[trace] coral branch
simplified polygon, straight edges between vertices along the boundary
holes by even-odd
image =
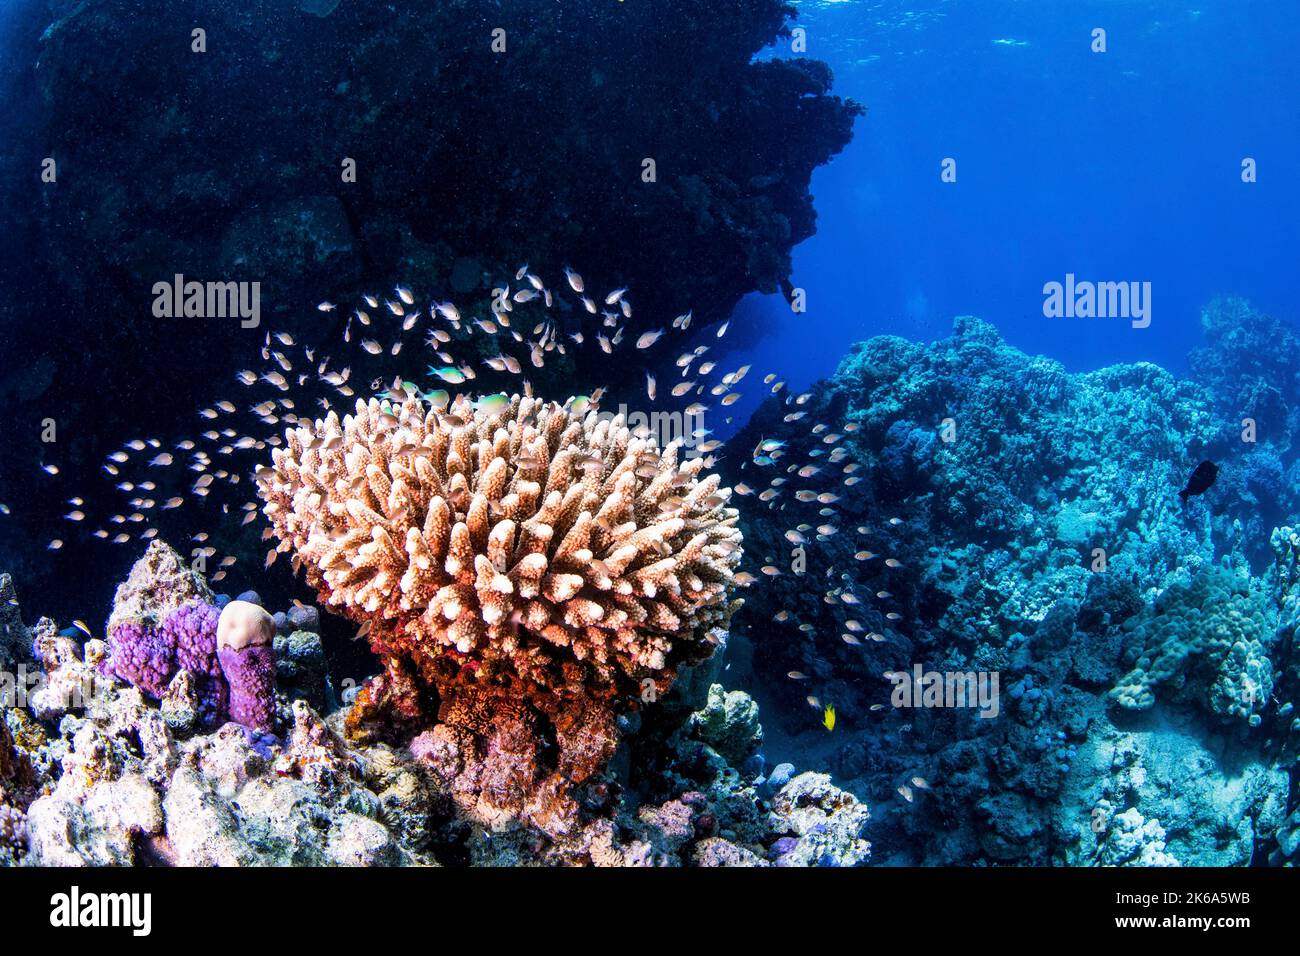
[[[702,459],[679,460],[676,442],[661,451],[649,436],[631,432],[622,419],[520,396],[476,405],[462,396],[443,412],[412,398],[399,407],[371,400],[340,421],[336,415],[290,431],[258,478],[265,511],[280,542],[329,606],[368,627],[372,648],[385,659],[386,671],[362,692],[348,724],[353,734],[366,735],[397,728],[412,731],[436,714],[454,775],[476,777],[473,793],[486,813],[517,815],[554,828],[573,816],[569,787],[587,781],[611,755],[617,740],[614,715],[637,704],[647,687],[666,691],[680,666],[707,658],[739,602],[730,598],[733,571],[742,553],[736,513],[716,476],[701,476]]]

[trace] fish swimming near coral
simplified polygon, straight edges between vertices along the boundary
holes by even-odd
[[[92,637],[89,627],[82,621],[78,619],[73,621],[71,625],[60,630],[58,633],[60,637],[65,637],[77,640],[86,640]]]
[[[513,721],[510,761],[526,786],[548,795],[549,804],[533,813],[525,788],[502,797],[498,809],[558,829],[577,807],[567,791],[601,769],[618,744],[614,700],[632,699],[649,682],[665,692],[681,667],[708,658],[741,602],[731,595],[742,554],[738,517],[718,476],[703,473],[703,458],[679,459],[679,441],[660,448],[652,435],[635,434],[622,417],[603,418],[595,393],[559,404],[520,394],[476,404],[457,394],[447,414],[411,396],[399,406],[358,399],[355,414],[299,423],[272,454],[273,466],[256,473],[260,496],[278,542],[267,557],[286,551],[334,609],[369,628],[370,647],[403,667],[410,661],[437,692],[448,733],[482,737],[485,754],[494,720]],[[382,679],[366,685],[351,713],[350,733],[369,733],[399,706],[409,708],[423,691],[413,683],[402,702]],[[325,452],[322,438],[342,436],[339,445]],[[643,477],[636,468],[652,461],[655,468]],[[553,743],[543,736],[549,727],[560,728]]]
[[[366,294],[343,326],[342,343],[327,344],[340,333],[335,325],[322,326],[317,339],[307,342],[284,333],[266,333],[260,351],[262,365],[237,363],[245,369],[234,376],[250,396],[246,408],[265,429],[236,418],[242,403],[213,399],[199,413],[199,418],[218,426],[174,444],[175,452],[163,451],[160,439],[136,439],[117,445],[107,457],[106,471],[118,481],[117,492],[128,495],[155,491],[155,482],[138,480],[137,472],[158,476],[158,498],[131,498],[127,506],[107,504],[112,517],[97,515],[105,508],[75,500],[77,511],[65,516],[73,527],[87,527],[87,537],[121,546],[160,535],[156,528],[129,533],[124,529],[107,530],[106,524],[148,524],[154,507],[170,516],[181,515],[185,503],[199,503],[237,517],[240,528],[257,521],[258,509],[238,488],[247,452],[281,448],[290,434],[310,420],[299,416],[294,408],[316,404],[337,420],[334,394],[363,403],[369,419],[371,400],[380,402],[373,415],[384,431],[404,428],[402,408],[419,397],[424,387],[411,380],[418,365],[387,363],[383,372],[370,377],[369,357],[397,356],[402,332],[411,331],[425,313],[440,326],[428,330],[427,348],[438,357],[426,370],[441,388],[424,393],[422,420],[429,419],[450,430],[464,429],[479,418],[508,417],[513,390],[499,391],[506,383],[499,378],[479,393],[459,394],[476,376],[474,369],[481,364],[492,372],[517,377],[522,371],[521,358],[540,368],[551,352],[563,355],[565,339],[613,354],[618,351],[627,328],[619,323],[631,314],[625,290],[618,289],[601,298],[618,309],[603,313],[604,321],[592,318],[584,333],[580,316],[563,327],[548,316],[553,304],[551,290],[532,271],[523,271],[530,286],[545,297],[511,295],[508,282],[493,290],[492,318],[463,323],[461,311],[452,303],[434,301],[425,309],[415,309],[416,296],[407,286],[396,286],[395,302]],[[835,465],[848,452],[838,445],[828,453],[823,446],[837,443],[853,424],[809,419],[808,441],[799,441],[791,434],[760,439],[747,464],[777,472],[803,471],[810,484],[830,479]],[[665,391],[691,403],[684,411],[692,415],[733,404],[741,395],[735,388],[752,369],[745,363],[713,384],[706,379],[718,364],[712,360],[695,365],[710,349],[706,344],[682,351],[675,364],[683,380]],[[757,488],[737,481],[734,492],[775,510],[810,504],[837,505],[841,496],[819,488],[781,489],[787,477],[779,473]],[[729,496],[702,492],[692,498],[690,475],[674,474],[646,518],[655,524],[673,520],[673,513],[698,507],[709,513],[726,505]],[[416,473],[445,460],[446,453],[411,439],[388,448],[389,459],[374,466]],[[340,427],[315,436],[309,452],[318,461],[354,454]],[[604,482],[608,468],[604,457],[575,451],[571,462],[575,483]],[[770,558],[752,571],[729,567],[729,584],[740,589],[782,575],[782,569]],[[543,454],[530,447],[513,458],[518,469],[545,475],[554,469],[554,448]],[[627,462],[628,478],[653,483],[663,463],[646,455]],[[598,407],[602,388],[577,395],[560,408],[580,419]],[[698,429],[691,437],[706,469],[713,469],[722,440],[700,441],[710,430]],[[636,344],[641,354],[671,334],[662,322],[653,331],[630,336],[623,348]],[[740,556],[738,542],[718,541],[709,560],[731,563]],[[364,498],[369,508],[370,479],[364,467],[344,496]],[[646,368],[646,399],[655,402],[661,369],[652,361]],[[584,279],[570,268],[554,293],[558,301],[561,288],[583,294]],[[805,542],[813,536],[813,523],[800,524],[789,536]],[[815,526],[818,542],[836,533],[834,522]],[[349,337],[353,318],[375,338]],[[532,387],[526,378],[514,386],[533,405]],[[488,507],[494,525],[506,514],[498,501]],[[601,311],[583,295],[581,311],[594,316]],[[784,400],[786,405],[806,405],[811,392]],[[687,582],[692,590],[715,583],[707,576]],[[463,462],[474,456],[469,448],[456,450],[455,460]],[[398,317],[387,333],[381,309]],[[679,334],[686,329],[689,312],[671,326]],[[264,464],[253,471],[261,485],[270,470]],[[284,548],[276,547],[265,554],[268,568]],[[848,605],[857,599],[837,591],[836,603]],[[632,438],[639,442],[649,437],[625,423]],[[522,631],[531,620],[500,622]],[[216,583],[228,574],[224,563],[211,578]],[[51,550],[65,549],[63,535],[50,543]],[[528,338],[511,327],[511,312],[517,329],[533,329]],[[665,631],[676,632],[679,628],[665,616]],[[409,481],[404,477],[398,498],[407,493]],[[826,519],[836,513],[829,506],[819,512]],[[729,325],[725,321],[714,334],[725,334]],[[183,472],[200,472],[192,483]],[[369,379],[370,397],[359,383]],[[292,352],[272,351],[273,342]],[[765,383],[776,380],[774,371],[765,375]],[[300,353],[308,364],[298,371]],[[612,329],[608,334],[595,332],[597,327]],[[354,366],[365,371],[353,378]]]
[[[1208,490],[1215,484],[1219,471],[1218,465],[1207,460],[1201,462],[1192,473],[1185,488],[1178,493],[1181,500],[1185,504],[1190,496],[1194,496],[1202,494]]]

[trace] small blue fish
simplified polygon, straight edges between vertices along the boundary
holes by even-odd
[[[430,365],[428,369],[428,374],[437,377],[450,384],[460,384],[466,381],[466,376],[461,370],[451,366],[436,369]]]

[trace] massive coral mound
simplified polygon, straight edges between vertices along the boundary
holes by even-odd
[[[737,603],[730,598],[732,571],[741,556],[737,516],[717,476],[701,477],[702,459],[679,460],[676,442],[661,451],[652,439],[573,400],[563,406],[530,397],[458,398],[444,410],[411,397],[398,407],[373,399],[340,421],[336,414],[286,432],[286,445],[257,476],[279,551],[288,551],[327,604],[368,627],[369,642],[385,660],[386,674],[363,691],[350,726],[360,733],[377,706],[409,725],[421,721],[434,703],[456,759],[497,761],[474,792],[501,812],[546,816],[534,797],[550,808],[563,804],[568,785],[585,781],[611,754],[616,743],[615,716],[633,701],[666,691],[680,665],[708,657]]]
[[[94,0],[61,8],[25,28],[32,52],[5,100],[31,120],[24,146],[0,155],[5,183],[26,182],[35,148],[58,161],[58,178],[38,204],[25,193],[0,196],[13,232],[30,238],[33,254],[13,270],[13,334],[58,357],[55,386],[86,424],[138,417],[186,392],[207,367],[187,356],[234,346],[244,335],[234,320],[153,321],[149,289],[179,272],[191,280],[260,282],[261,318],[301,332],[302,308],[326,290],[355,287],[372,275],[422,275],[445,297],[483,290],[484,270],[500,262],[574,262],[644,292],[645,316],[693,303],[700,317],[720,317],[751,290],[774,292],[789,280],[792,248],[815,231],[810,174],[847,145],[862,107],[831,94],[831,74],[823,63],[800,57],[755,60],[755,55],[786,34],[794,9],[780,0],[750,0],[722,5],[691,0],[626,5],[603,0],[342,4],[322,17],[280,0],[204,6],[200,16],[181,3],[141,17],[134,0]],[[102,338],[115,352],[110,363],[78,346],[83,337]],[[82,317],[66,329],[30,318],[66,310]],[[92,370],[101,383],[92,402],[77,385]],[[194,29],[204,30],[206,51],[195,51]],[[161,347],[173,360],[153,361]]]
[[[1297,442],[1300,430],[1300,335],[1293,326],[1256,310],[1243,299],[1227,296],[1214,299],[1202,310],[1201,319],[1206,345],[1188,354],[1193,378],[1207,388],[1215,412],[1229,425],[1229,434],[1222,450],[1234,454],[1248,449],[1250,454],[1238,457],[1238,466],[1220,473],[1221,495],[1244,506],[1233,516],[1241,521],[1243,537],[1256,542],[1266,542],[1271,528],[1292,522],[1300,509],[1300,457]]]
[[[725,304],[752,288],[773,289],[790,274],[789,250],[812,232],[815,217],[808,188],[811,171],[848,143],[859,106],[830,95],[831,75],[825,64],[805,58],[754,60],[755,54],[786,34],[795,10],[780,0],[747,0],[722,6],[690,0],[643,5],[519,0],[486,6],[468,2],[345,5],[320,19],[272,0],[204,11],[207,53],[192,50],[192,18],[183,12],[140,19],[125,0],[81,4],[46,30],[35,75],[42,96],[46,141],[69,164],[116,170],[109,193],[90,192],[72,176],[43,224],[49,229],[87,213],[60,256],[82,247],[95,272],[136,273],[163,258],[162,276],[207,262],[245,263],[253,274],[286,276],[307,265],[314,285],[369,258],[394,267],[405,257],[427,261],[449,277],[455,256],[572,255],[680,284],[673,296]],[[136,179],[142,141],[166,147],[145,165],[155,173],[148,186]],[[358,174],[349,184],[338,173],[343,157],[356,159]],[[149,211],[150,230],[131,231],[136,209]],[[97,66],[93,83],[80,67],[93,47]],[[223,150],[233,139],[258,143],[256,150]],[[654,182],[642,180],[644,159],[657,160]],[[231,61],[221,54],[234,42],[248,54]],[[633,229],[639,242],[613,241]]]
[[[574,256],[641,289],[656,286],[675,301],[713,302],[723,310],[750,289],[773,291],[789,276],[791,248],[814,231],[809,175],[848,142],[860,106],[829,95],[831,76],[825,64],[805,58],[754,60],[755,55],[787,33],[795,9],[779,0],[747,0],[722,6],[690,0],[631,5],[582,0],[568,2],[347,4],[320,18],[271,0],[203,11],[207,52],[192,49],[193,19],[182,9],[141,19],[127,0],[99,0],[78,6],[45,30],[34,78],[42,96],[43,140],[66,167],[86,169],[90,176],[60,178],[61,194],[43,214],[41,234],[61,240],[49,254],[75,259],[84,271],[66,278],[93,287],[106,275],[148,281],[218,262],[314,289],[367,261],[394,270],[403,259],[428,265],[449,279],[457,257]],[[357,161],[354,180],[338,175],[344,157]],[[93,82],[82,70],[90,49],[97,67]],[[642,178],[646,158],[657,161],[653,181]],[[256,142],[256,150],[229,150],[231,141]],[[233,43],[246,55],[226,58]],[[147,185],[133,173],[150,169]]]
[[[1291,325],[1255,310],[1245,299],[1229,296],[1214,298],[1202,311],[1200,318],[1206,344],[1190,353],[1189,362],[1194,376],[1209,387],[1217,408],[1232,417],[1250,416],[1267,439],[1287,450],[1293,445],[1300,427],[1300,370],[1295,359],[1300,352],[1300,335]]]
[[[1252,590],[1250,577],[1216,566],[1201,571],[1189,586],[1173,585],[1158,597],[1153,607],[1138,621],[1128,655],[1134,664],[1109,695],[1124,708],[1139,710],[1151,708],[1162,685],[1169,685],[1170,697],[1187,697],[1225,719],[1236,716],[1258,725],[1272,695],[1274,678],[1269,653],[1275,638],[1277,614],[1260,590]]]
[[[1126,844],[1124,829],[1167,832],[1167,853],[1183,864],[1292,858],[1300,842],[1277,829],[1300,731],[1294,640],[1295,544],[1289,527],[1269,535],[1269,518],[1300,506],[1282,476],[1295,467],[1287,393],[1295,360],[1236,357],[1245,344],[1229,332],[1238,314],[1256,347],[1279,327],[1218,302],[1207,311],[1211,343],[1195,364],[1202,381],[1182,379],[1146,362],[1073,375],[1056,362],[1009,347],[990,324],[959,318],[954,336],[928,345],[885,336],[860,344],[800,408],[815,420],[844,419],[859,426],[842,440],[862,481],[842,491],[835,524],[865,533],[828,536],[807,544],[805,574],[779,575],[751,594],[732,634],[754,633],[754,680],[769,731],[799,732],[800,748],[825,747],[830,768],[874,803],[876,858],[905,862],[1106,862],[1102,843]],[[919,667],[925,672],[998,675],[1001,707],[986,720],[975,708],[898,706],[888,676]],[[792,456],[812,453],[783,406],[771,401],[733,442],[784,441]],[[789,552],[780,504],[741,513],[747,552],[777,556]],[[1203,457],[1221,464],[1221,479],[1210,492],[1183,505],[1176,494]],[[1210,781],[1194,802],[1185,800],[1183,756],[1194,753]],[[820,594],[825,579],[847,580],[864,601],[847,610]],[[837,706],[837,730],[827,736],[804,696]],[[1104,755],[1122,751],[1151,755],[1132,775]],[[1104,799],[1113,837],[1089,831],[1089,819]],[[854,644],[847,617],[882,639]],[[1256,417],[1259,441],[1244,440],[1242,418]],[[1229,834],[1217,849],[1188,834]],[[1242,775],[1258,784],[1232,798]],[[754,480],[750,463],[728,480]],[[1282,404],[1249,403],[1277,392]]]
[[[207,726],[216,726],[226,717],[229,700],[229,688],[218,662],[216,638],[219,610],[211,604],[197,602],[175,608],[168,613],[157,627],[137,620],[122,620],[109,634],[109,654],[104,663],[104,671],[132,684],[157,701],[166,697],[180,672],[186,672],[185,682],[195,682],[203,721]]]
[[[1204,524],[1188,517],[1205,514],[1205,502],[1183,510],[1176,494],[1192,465],[1226,440],[1233,426],[1212,416],[1207,391],[1149,364],[1124,365],[1072,376],[1057,362],[1023,353],[1004,343],[992,325],[972,317],[958,318],[953,337],[928,345],[883,335],[855,346],[831,381],[816,387],[804,408],[813,420],[839,418],[857,426],[842,442],[864,480],[840,491],[838,526],[867,528],[871,558],[856,558],[866,536],[840,533],[808,549],[808,577],[821,578],[828,568],[851,576],[863,592],[889,591],[889,606],[858,608],[849,616],[889,638],[868,652],[844,642],[764,641],[755,648],[762,673],[804,672],[816,681],[813,687],[789,687],[785,694],[798,714],[808,691],[835,699],[842,718],[881,698],[878,690],[853,678],[867,657],[873,681],[886,669],[912,666],[915,646],[995,660],[1004,657],[1006,641],[1045,626],[1056,605],[1081,607],[1090,591],[1110,587],[1113,601],[1125,581],[1154,586],[1180,566],[1200,567],[1210,551]],[[753,596],[745,621],[786,611],[791,632],[802,622],[832,636],[844,631],[843,622],[798,576],[782,576]],[[798,424],[783,423],[784,405],[771,401],[733,441],[743,448],[763,438],[787,441],[793,456],[809,445]],[[784,514],[748,512],[741,518],[751,553],[787,554]],[[1101,547],[1108,557],[1106,578],[1091,572],[1092,550]],[[1212,525],[1215,538],[1227,541],[1231,522],[1226,516]],[[900,560],[901,568],[883,567],[888,555]]]
[[[1005,344],[993,326],[973,317],[960,317],[953,337],[930,346],[884,336],[859,344],[843,362],[833,381],[832,398],[848,405],[848,418],[862,422],[860,444],[884,466],[872,477],[877,490],[887,499],[920,487],[941,530],[1000,543],[1012,542],[1041,522],[1040,533],[1081,541],[1089,536],[1067,504],[1095,517],[1092,530],[1105,534],[1145,505],[1146,488],[1180,479],[1187,460],[1205,452],[1227,430],[1211,416],[1207,393],[1149,363],[1116,366],[1071,376],[1059,363],[1041,356],[1028,356]],[[1168,509],[1172,498],[1147,504]],[[940,434],[945,420],[952,428]]]

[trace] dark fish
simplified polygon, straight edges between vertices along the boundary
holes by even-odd
[[[78,620],[74,622],[71,626],[61,629],[58,633],[59,636],[83,641],[90,638],[91,634],[88,627],[82,622]]]
[[[1190,496],[1200,495],[1213,486],[1217,478],[1219,467],[1214,463],[1208,460],[1200,463],[1192,473],[1186,487],[1178,493],[1184,504]]]

